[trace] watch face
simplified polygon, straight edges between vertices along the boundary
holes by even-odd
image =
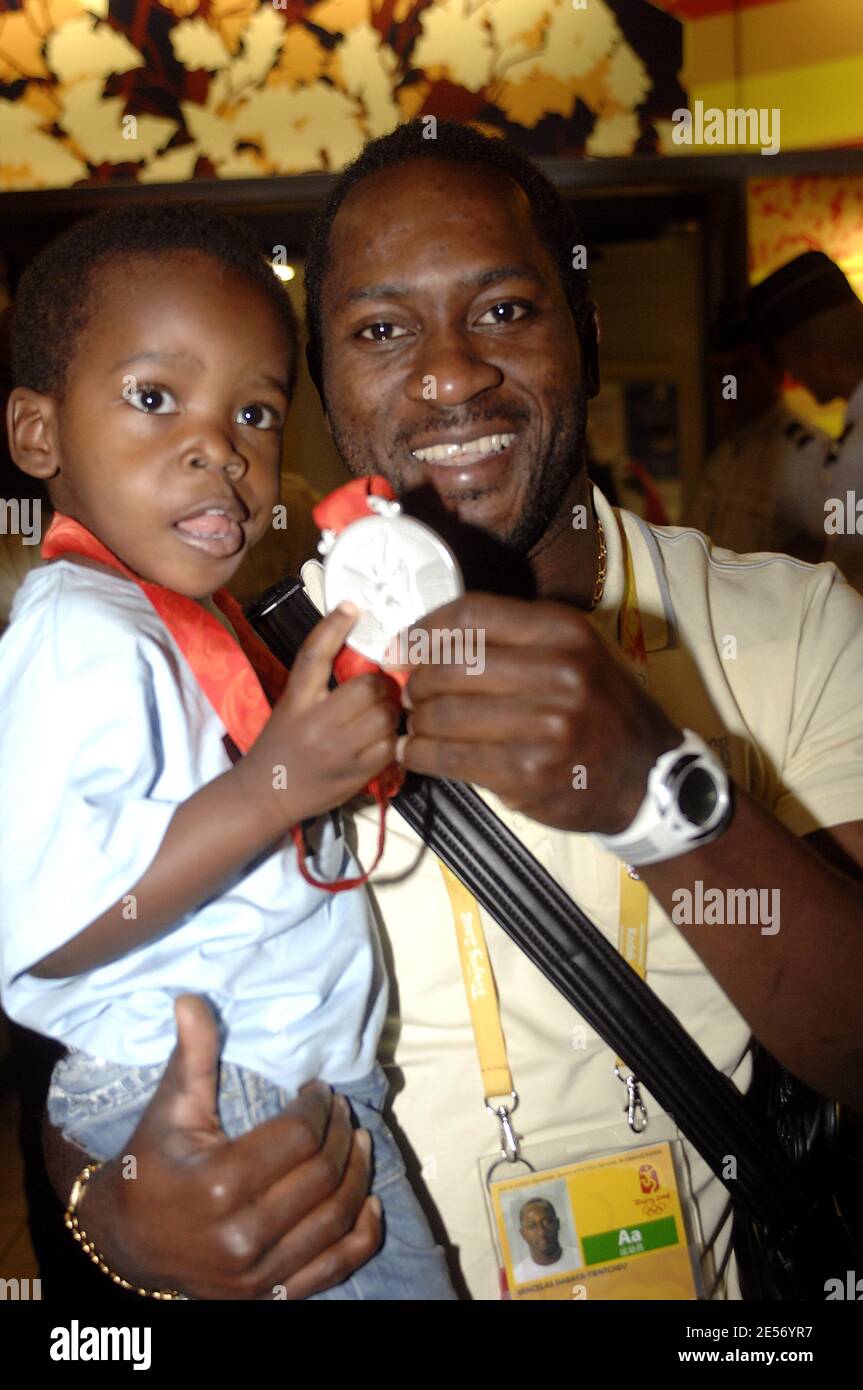
[[[719,790],[713,776],[703,767],[696,765],[684,772],[677,789],[677,801],[680,812],[693,826],[702,827],[708,823],[716,809],[719,798]]]

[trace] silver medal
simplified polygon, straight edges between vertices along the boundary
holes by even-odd
[[[360,608],[360,616],[346,644],[376,663],[393,662],[398,634],[433,610],[465,593],[458,562],[443,540],[426,524],[402,514],[398,503],[370,497],[370,515],[348,525],[337,535],[325,531],[319,548],[325,556],[323,568],[325,610],[329,613],[341,602],[348,599]]]

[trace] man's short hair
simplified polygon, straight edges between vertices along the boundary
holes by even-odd
[[[546,1198],[539,1197],[530,1199],[523,1204],[519,1212],[519,1226],[523,1225],[524,1217],[525,1212],[531,1207],[540,1205],[546,1207],[556,1218],[557,1214],[556,1210],[552,1202]]]
[[[98,271],[110,263],[140,256],[158,256],[183,251],[203,254],[251,280],[268,296],[284,324],[292,350],[292,374],[289,385],[293,389],[298,351],[297,324],[287,291],[275,275],[264,254],[255,248],[255,231],[244,223],[196,204],[155,204],[146,206],[123,206],[77,222],[47,245],[24,272],[15,299],[12,332],[12,376],[15,385],[62,396],[69,366],[75,356],[78,342],[95,309]]]
[[[378,171],[423,158],[486,167],[508,176],[523,191],[530,204],[536,232],[552,258],[580,337],[585,329],[589,313],[589,278],[587,270],[573,268],[574,248],[583,244],[575,213],[541,171],[509,143],[501,139],[484,135],[471,127],[453,122],[438,121],[435,138],[425,138],[426,122],[419,118],[398,125],[392,132],[367,144],[357,159],[347,166],[338,178],[312,231],[305,271],[306,313],[308,336],[307,356],[311,377],[322,394],[322,294],[329,261],[329,245],[333,222],[348,193],[360,182]]]

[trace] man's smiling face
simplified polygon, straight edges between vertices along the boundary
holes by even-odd
[[[520,1232],[529,1248],[531,1258],[537,1263],[544,1264],[554,1262],[560,1258],[561,1250],[559,1238],[560,1222],[552,1203],[544,1200],[538,1200],[527,1204],[522,1210],[520,1225]]]
[[[341,455],[354,475],[381,473],[402,493],[428,481],[462,520],[485,530],[525,553],[541,539],[582,466],[587,397],[596,388],[584,380],[580,343],[554,262],[537,233],[525,193],[496,170],[424,158],[368,176],[348,194],[333,223],[322,301],[323,378],[328,420]]]

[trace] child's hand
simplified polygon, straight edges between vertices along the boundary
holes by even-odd
[[[297,654],[286,690],[258,739],[235,770],[249,784],[249,791],[266,815],[274,815],[276,828],[280,833],[304,819],[334,809],[352,797],[394,760],[399,708],[384,677],[378,673],[357,676],[331,692],[328,687],[334,659],[355,622],[358,609],[346,603],[324,618],[305,640]]]

